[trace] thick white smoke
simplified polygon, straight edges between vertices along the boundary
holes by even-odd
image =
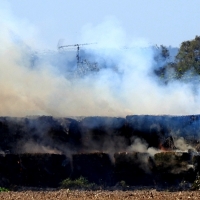
[[[79,40],[85,42],[97,42],[98,44],[84,50],[90,56],[92,60],[98,63],[99,71],[94,73],[90,72],[83,76],[75,76],[72,72],[77,67],[75,62],[70,62],[71,58],[66,56],[65,60],[61,60],[59,56],[40,54],[38,61],[33,58],[33,54],[35,47],[40,42],[35,42],[34,32],[30,25],[14,20],[8,13],[4,13],[0,20],[1,31],[0,36],[0,97],[1,101],[0,106],[0,116],[6,116],[47,115],[60,116],[91,116],[95,115],[104,116],[123,116],[131,114],[172,114],[176,115],[191,114],[196,114],[200,112],[199,95],[199,90],[193,91],[191,84],[185,84],[178,82],[173,82],[167,85],[161,85],[153,74],[152,70],[154,66],[154,52],[145,40],[137,39],[127,39],[125,34],[118,23],[113,20],[107,20],[101,24],[96,26],[85,26]],[[121,48],[128,45],[129,48]],[[20,30],[24,28],[26,31],[26,35],[24,30]]]

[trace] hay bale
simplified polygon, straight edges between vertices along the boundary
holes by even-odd
[[[28,143],[44,146],[48,146],[51,149],[56,149],[64,153],[65,153],[66,148],[76,150],[80,145],[80,135],[78,123],[76,120],[68,118],[55,118],[51,116],[33,116],[31,117],[24,118],[4,117],[0,117],[0,142],[1,150],[4,151],[8,150],[12,153],[31,153],[32,151],[28,152],[26,148],[24,150],[24,145]]]
[[[154,155],[154,159],[157,170],[161,171],[170,172],[175,174],[181,172],[179,171],[187,170],[188,168],[188,164],[190,160],[190,154],[186,152],[159,152],[161,153],[157,153]]]
[[[152,147],[159,148],[160,143],[163,141],[163,138],[168,137],[168,132],[164,122],[165,122],[166,118],[165,116],[161,116],[143,115],[131,115],[133,116],[128,116],[126,117],[127,127],[127,131],[128,133],[130,138],[133,137],[137,137],[145,140],[149,147]]]
[[[68,159],[65,155],[51,154],[19,154],[19,162],[21,173],[22,178],[21,183],[23,185],[30,186],[34,186],[57,187],[62,180],[69,177],[71,173],[71,167],[69,157]]]
[[[14,154],[3,154],[5,155],[1,155],[1,161],[3,161],[3,163],[1,163],[1,172],[4,178],[7,179],[9,184],[14,184],[16,185],[20,183],[20,170],[19,159],[18,155]]]
[[[164,182],[177,185],[182,181],[184,180],[185,181],[193,182],[195,178],[195,172],[193,168],[192,168],[190,164],[191,160],[191,156],[189,153],[185,152],[162,152],[154,155],[154,160],[158,176],[157,175],[158,180],[156,181],[160,182]]]
[[[96,151],[100,151],[102,152],[112,148],[114,150],[118,150],[127,148],[128,142],[126,135],[126,121],[124,118],[106,117],[87,117],[83,119],[82,119],[79,124],[82,140],[83,149],[86,150]]]
[[[49,154],[0,154],[0,178],[6,180],[7,185],[19,185],[28,186],[41,187],[39,186],[46,187],[57,187],[62,180],[69,177],[71,174],[71,167],[70,160],[65,155]]]
[[[133,153],[122,152],[120,153],[116,153],[114,154],[115,162],[115,173],[116,181],[122,181],[122,180],[129,184],[134,185],[139,185],[143,184],[148,185],[153,183],[152,174],[151,175],[152,166],[152,162],[151,158],[148,153],[132,152]]]
[[[95,153],[86,153],[76,154],[72,155],[73,171],[73,178],[77,178],[81,176],[85,177],[86,178],[91,182],[94,182],[98,184],[103,183],[110,185],[112,181],[112,176],[113,166],[110,158],[108,154],[104,153],[97,152]]]
[[[0,117],[0,146],[2,151],[11,150],[15,148],[16,144],[15,145],[16,140],[15,140],[16,138],[17,132],[16,130],[15,135],[13,130],[13,129],[17,130],[16,126],[12,123],[9,123],[6,117]]]

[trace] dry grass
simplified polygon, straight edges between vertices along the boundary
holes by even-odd
[[[153,199],[166,200],[193,199],[200,199],[200,191],[183,191],[173,192],[150,190],[144,190],[122,191],[117,190],[113,191],[104,191],[106,190],[90,191],[73,190],[65,189],[60,189],[62,190],[50,191],[32,191],[30,190],[14,192],[13,191],[9,192],[0,192],[0,199],[11,200],[27,200],[31,199],[42,200],[46,200],[46,199],[50,200],[54,199],[61,200],[71,199],[71,200],[75,199],[90,200],[88,199],[102,200],[127,199],[132,199],[136,200],[143,199]]]

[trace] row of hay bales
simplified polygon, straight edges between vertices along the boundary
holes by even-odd
[[[70,176],[71,170],[70,162],[68,158],[64,155],[50,154],[6,154],[2,155],[1,153],[0,158],[0,184],[4,186],[24,185],[25,186],[45,186],[56,187],[61,180]]]
[[[198,172],[200,172],[200,156],[184,152],[162,152],[155,154],[153,158],[149,154],[134,152],[130,153],[124,152],[114,154],[114,160],[106,153],[95,152],[97,153],[89,153],[73,154],[70,159],[64,155],[54,154],[0,154],[0,186],[20,185],[23,186],[48,187],[58,187],[61,181],[67,178],[75,179],[81,176],[85,177],[91,182],[106,185],[114,185],[122,180],[129,185],[145,185],[173,184],[179,184],[182,180],[186,181],[193,182]]]
[[[72,119],[73,118],[55,118],[51,116],[41,116],[20,118],[6,117],[0,117],[0,151],[8,151],[11,153],[45,153],[33,150],[37,148],[27,148],[30,146],[37,146],[48,147],[48,149],[54,149],[64,154],[66,154],[69,150],[75,152],[92,151],[111,152],[126,151],[127,147],[131,145],[133,141],[133,138],[139,138],[147,144],[147,147],[152,147],[159,148],[160,144],[167,138],[171,136],[180,137],[187,139],[199,140],[200,122],[200,116],[163,116],[141,115],[132,115],[125,118],[119,117],[88,117]]]

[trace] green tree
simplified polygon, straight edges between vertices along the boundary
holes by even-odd
[[[179,78],[183,76],[186,73],[184,72],[190,71],[194,74],[200,75],[200,36],[196,36],[194,40],[182,42],[178,53],[175,60],[175,64],[174,66],[176,71]]]

